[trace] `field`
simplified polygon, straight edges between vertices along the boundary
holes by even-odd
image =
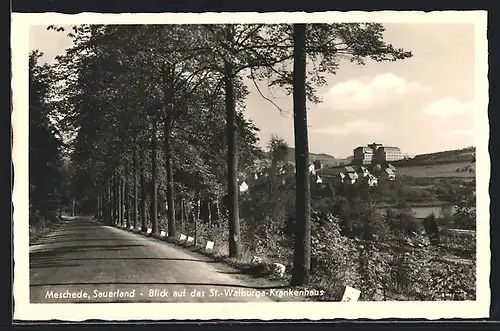
[[[420,219],[427,217],[432,213],[434,213],[437,217],[441,216],[441,211],[445,204],[440,204],[442,205],[430,206],[417,206],[411,207],[412,210],[415,214],[415,218]],[[455,211],[455,210],[452,206],[451,211],[452,215]],[[388,207],[383,206],[385,207],[381,207],[382,210],[386,210]]]
[[[412,207],[413,212],[415,213],[415,217],[418,219],[422,219],[428,216],[432,213],[439,217],[441,213],[441,210],[442,206],[425,206],[419,207],[421,206],[417,207]],[[452,210],[453,214],[454,210]]]
[[[396,167],[397,171],[397,174],[406,176],[419,177],[452,177],[471,178],[475,178],[475,171],[476,166],[475,163],[467,162],[460,162],[458,163],[434,164],[429,165],[425,165],[402,167]],[[457,172],[456,169],[462,169],[469,166],[474,170],[472,173],[468,171]]]

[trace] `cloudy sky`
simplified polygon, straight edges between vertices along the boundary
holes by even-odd
[[[358,66],[348,62],[342,63],[337,75],[328,76],[328,85],[317,90],[323,102],[319,104],[308,104],[309,144],[310,151],[316,153],[326,153],[336,157],[348,157],[355,147],[375,142],[400,147],[405,154],[417,154],[464,147],[474,145],[474,110],[472,106],[474,99],[474,24],[426,23],[386,24],[385,40],[397,47],[412,51],[413,57],[402,61],[386,63],[367,62],[366,66]],[[262,98],[253,86],[249,85],[252,94],[248,97],[246,114],[261,130],[259,135],[264,148],[272,134],[283,137],[293,147],[292,99],[279,91],[270,91],[266,88],[261,89],[264,95],[271,98],[284,112],[280,112],[269,102]],[[42,51],[45,55],[44,60],[51,63],[55,56],[62,53],[72,44],[66,34],[47,30],[43,27],[32,27],[30,31],[30,48]]]

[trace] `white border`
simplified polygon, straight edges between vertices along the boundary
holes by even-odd
[[[135,14],[101,14],[85,13],[74,15],[51,13],[13,13],[11,38],[13,71],[12,85],[13,89],[13,159],[15,171],[13,199],[14,207],[14,255],[15,263],[14,276],[15,320],[51,320],[82,321],[88,319],[115,320],[132,320],[145,319],[149,320],[218,319],[308,319],[313,320],[343,318],[353,319],[360,318],[378,319],[383,318],[483,318],[489,315],[490,296],[489,277],[490,272],[489,197],[488,193],[490,168],[488,149],[489,127],[487,112],[488,99],[486,17],[486,11],[410,12],[384,12],[265,13]],[[476,112],[475,120],[477,159],[476,163],[477,185],[477,301],[455,302],[387,302],[327,303],[319,302],[301,303],[291,302],[269,303],[205,303],[89,304],[29,304],[28,183],[28,84],[29,25],[69,25],[86,23],[127,24],[164,24],[168,23],[187,24],[214,23],[261,23],[310,22],[325,23],[339,22],[373,21],[387,23],[475,23],[475,87]]]

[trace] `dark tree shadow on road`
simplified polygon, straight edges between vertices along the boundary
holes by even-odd
[[[130,257],[116,258],[112,257],[80,258],[54,258],[47,257],[37,260],[30,262],[30,269],[41,268],[47,268],[72,267],[84,266],[84,263],[76,263],[79,261],[100,261],[104,260],[111,261],[137,260],[150,261],[164,262],[171,261],[179,261],[205,263],[217,263],[216,261],[191,259],[168,258],[154,257],[144,257],[140,258]]]
[[[212,283],[201,283],[179,282],[69,282],[67,283],[55,283],[35,284],[31,284],[30,287],[31,288],[58,286],[97,286],[101,285],[105,286],[112,285],[131,286],[154,285],[169,286],[167,285],[176,286],[192,286],[197,287],[201,286],[218,287],[245,288],[262,290],[267,289],[286,289],[292,287],[288,285],[274,286],[253,286],[236,284]]]
[[[86,239],[81,236],[61,236],[57,238],[53,238],[56,239],[56,240],[52,240],[52,238],[47,238],[43,240],[38,241],[36,245],[49,244],[71,243],[76,242],[74,243],[81,242],[124,242],[124,239],[114,239],[100,238],[102,239],[94,238]],[[138,242],[141,240],[128,240],[126,241]],[[66,240],[57,240],[59,238],[63,238]],[[76,238],[74,239],[71,238]]]
[[[35,261],[40,258],[49,257],[56,257],[59,255],[67,253],[72,253],[90,251],[112,251],[125,250],[134,247],[145,247],[145,245],[135,244],[129,245],[100,245],[78,246],[72,246],[56,247],[49,249],[45,250],[41,250],[30,252],[30,261]]]

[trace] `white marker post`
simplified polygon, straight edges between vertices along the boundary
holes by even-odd
[[[212,250],[214,247],[214,242],[210,241],[207,241],[206,246],[206,248],[204,249],[208,250]]]
[[[166,236],[166,232],[162,230],[160,234],[160,237],[165,237]]]
[[[282,264],[278,263],[274,263],[274,272],[276,276],[283,277],[286,270],[286,266]]]
[[[183,234],[180,234],[179,240],[182,241],[186,240],[187,237]]]
[[[194,238],[190,236],[187,237],[187,242],[190,243],[194,242]]]
[[[349,286],[346,286],[345,291],[342,298],[341,302],[356,302],[359,298],[361,291],[356,289]]]
[[[255,256],[253,256],[251,263],[254,264],[261,264],[263,262],[262,258]]]
[[[132,230],[134,229],[133,225],[131,225],[129,229]]]
[[[152,232],[152,228],[148,228],[147,230],[147,234],[151,234]]]

